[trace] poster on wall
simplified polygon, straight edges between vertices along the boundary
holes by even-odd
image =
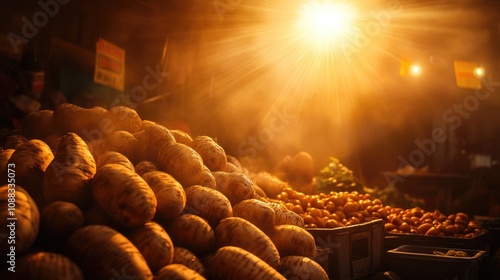
[[[125,82],[125,51],[121,48],[103,39],[99,39],[96,44],[96,57],[94,77],[94,82],[114,88],[120,91],[123,91]]]

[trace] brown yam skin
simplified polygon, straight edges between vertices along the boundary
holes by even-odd
[[[114,151],[108,151],[98,156],[96,160],[96,168],[98,169],[103,166],[107,164],[112,164],[112,163],[121,165],[131,170],[131,171],[135,171],[135,167],[131,161],[124,155],[118,152]]]
[[[184,189],[180,183],[175,180],[171,175],[161,171],[151,171],[142,175],[142,177],[152,189],[157,199],[157,207],[155,217],[155,219],[163,222],[172,221],[180,215],[186,206],[186,194]]]
[[[81,280],[85,279],[82,271],[71,259],[64,255],[57,253],[45,251],[38,252],[24,255],[17,260],[16,267],[16,272],[10,274],[8,279],[21,280],[49,279],[56,280],[64,280],[68,279]]]
[[[313,259],[315,258],[317,249],[314,237],[305,229],[297,226],[291,225],[280,225],[276,226],[273,232],[269,234],[269,236],[275,245],[279,252],[281,257],[289,256],[293,255],[298,256],[302,256],[307,257]]]
[[[197,215],[207,220],[207,221],[213,229],[218,225],[221,220],[232,216],[232,209],[230,201],[221,193],[217,190],[198,185],[194,185],[185,189],[187,203],[184,212]]]
[[[293,279],[304,280],[308,279],[321,280],[328,280],[329,278],[326,272],[318,263],[311,259],[306,257],[300,256],[286,256],[281,259],[281,266],[279,272],[288,279]]]
[[[211,171],[207,168],[209,167],[204,166],[202,173],[198,176],[197,183],[199,185],[207,187],[214,189],[216,188],[216,183],[215,178]]]
[[[190,147],[186,145],[177,143],[163,145],[158,152],[158,162],[160,170],[164,171],[170,174],[186,188],[193,185],[198,184],[200,174],[202,174],[204,166],[201,156],[194,150]]]
[[[255,195],[255,187],[252,181],[249,177],[242,173],[229,173],[221,171],[213,172],[216,182],[216,189],[225,195],[229,200],[233,206],[239,202],[243,200],[253,198]]]
[[[150,171],[158,171],[158,167],[152,162],[150,161],[145,160],[138,162],[135,166],[135,172],[141,176],[146,173]]]
[[[60,128],[63,133],[69,132],[73,132],[77,134],[85,140],[92,140],[96,135],[100,135],[100,138],[113,131],[112,129],[113,125],[111,120],[108,115],[108,111],[101,107],[85,108],[69,103],[64,103],[55,107],[53,111],[53,120],[57,128]]]
[[[23,118],[22,125],[22,132],[24,136],[30,139],[42,139],[50,135],[58,133],[58,128],[55,124],[53,120],[53,110],[38,110],[30,113]]]
[[[207,278],[205,278],[195,271],[181,264],[171,264],[162,268],[155,276],[155,280],[187,280],[185,279],[194,280],[203,280]]]
[[[66,250],[69,257],[81,268],[84,273],[85,279],[99,279],[106,280],[113,279],[118,275],[124,275],[138,279],[153,279],[153,275],[146,261],[143,256],[135,246],[123,235],[119,232],[107,226],[89,225],[76,230],[70,237],[66,245]]]
[[[14,134],[16,135],[12,135],[8,136],[3,146],[3,149],[15,149],[21,145],[29,141],[27,138],[21,135]]]
[[[148,222],[142,226],[135,228],[125,236],[137,247],[137,249],[141,252],[153,273],[155,273],[163,267],[172,263],[174,255],[174,246],[170,237],[164,229],[160,225],[155,222]]]
[[[242,218],[236,217],[230,217],[221,221],[215,230],[217,249],[226,246],[237,246],[255,255],[274,268],[278,268],[280,264],[280,256],[277,249],[269,237],[252,223]]]
[[[66,239],[77,229],[84,226],[85,222],[84,214],[78,206],[72,203],[63,201],[56,201],[46,204],[41,210],[41,233],[45,239],[55,240],[61,243],[61,241]]]
[[[77,134],[70,132],[61,139],[56,156],[47,168],[43,180],[43,189],[46,202],[59,201],[65,201],[73,203],[84,209],[90,203],[90,181],[96,172],[96,165],[93,157],[87,145]]]
[[[273,202],[268,202],[268,204],[275,212],[275,225],[285,225],[285,224],[298,226],[303,228],[305,225],[304,221],[302,217],[296,213],[290,210],[283,205],[279,203]]]
[[[115,131],[107,135],[104,140],[106,147],[108,151],[115,151],[120,153],[127,157],[131,162],[135,162],[137,157],[137,152],[139,149],[139,141],[134,135],[127,131]]]
[[[42,139],[50,148],[55,156],[57,152],[57,149],[63,137],[63,135],[57,134],[52,134]]]
[[[167,146],[176,142],[174,137],[170,131],[165,127],[161,125],[157,124],[151,124],[146,127],[144,131],[135,135],[139,142],[140,153],[137,157],[137,161],[146,160],[151,161],[155,163],[160,163],[159,154],[160,150],[163,146]]]
[[[179,246],[187,249],[193,252],[198,256],[202,256],[212,251],[215,247],[215,233],[206,220],[198,216],[190,214],[183,214],[170,223],[166,224],[165,228],[171,237],[173,242],[176,247]]]
[[[43,180],[46,170],[53,160],[54,156],[49,146],[41,140],[33,139],[18,147],[11,156],[7,164],[14,164],[16,177],[15,178],[16,184],[22,186],[30,195],[41,209],[45,203],[43,184]],[[0,174],[3,182],[5,182],[4,175],[5,174]]]
[[[7,226],[13,221],[6,220],[12,216],[8,206],[9,202],[9,194],[13,193],[8,189],[15,189],[15,204],[14,214],[17,219],[15,222],[15,242],[16,256],[17,256],[29,250],[34,243],[39,233],[40,219],[39,209],[35,202],[27,192],[20,186],[16,185],[15,188],[9,187],[8,184],[0,186],[0,219],[1,232],[7,234],[9,229]],[[6,236],[0,243],[0,251],[6,254],[10,251],[10,246],[13,244],[8,244]]]
[[[226,246],[217,250],[213,257],[211,257],[208,264],[206,265],[208,278],[213,279],[227,280],[236,279],[261,280],[285,280],[285,277],[258,257],[251,253],[241,248],[233,246]]]
[[[13,149],[8,149],[4,150],[0,150],[0,180],[1,178],[0,184],[6,183],[8,171],[7,170],[7,165],[9,161],[10,157],[11,157],[15,150]]]
[[[136,132],[141,128],[142,124],[142,120],[138,114],[135,110],[129,107],[123,106],[115,106],[108,111],[115,131],[126,131],[130,133]]]
[[[149,221],[154,217],[157,205],[157,201],[153,191],[145,181],[139,175],[127,168],[117,164],[107,164],[99,169],[93,179],[92,190],[92,196],[97,205],[106,212],[107,215],[115,222],[125,227],[137,227]]]
[[[204,277],[206,277],[206,271],[205,267],[201,261],[196,254],[189,250],[185,248],[178,246],[176,246],[174,250],[174,258],[173,256],[172,264],[181,264],[195,271]]]
[[[193,140],[189,134],[182,130],[179,130],[174,129],[170,130],[176,141],[176,142],[184,144],[190,146]]]
[[[242,218],[247,220],[256,226],[261,230],[266,233],[274,229],[275,223],[275,211],[265,202],[261,201],[257,199],[248,199],[240,202],[236,204],[233,208],[233,216]]]
[[[191,146],[194,150],[198,152],[202,158],[205,165],[212,171],[221,171],[225,168],[227,161],[226,155],[224,149],[216,142],[208,136],[197,136],[193,138]]]

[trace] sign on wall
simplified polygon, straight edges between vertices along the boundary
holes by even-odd
[[[475,89],[481,88],[481,83],[480,79],[475,73],[476,69],[478,69],[478,64],[474,62],[460,61],[454,61],[455,74],[457,86],[462,88]]]
[[[96,44],[96,57],[94,78],[94,82],[123,91],[125,80],[125,51],[121,48],[103,39],[99,39]]]

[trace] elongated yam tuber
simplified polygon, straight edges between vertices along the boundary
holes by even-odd
[[[135,167],[131,161],[124,155],[118,152],[114,151],[108,151],[96,157],[96,168],[98,169],[103,166],[107,164],[118,164],[123,166],[131,170],[131,171],[135,171]]]
[[[40,209],[45,203],[43,184],[44,175],[49,165],[53,161],[54,156],[48,145],[42,141],[37,139],[33,139],[18,147],[11,156],[8,162],[8,166],[15,170],[15,179],[16,183],[25,189],[35,201]]]
[[[157,200],[157,205],[155,217],[158,220],[163,222],[172,221],[180,215],[186,205],[186,194],[184,189],[180,183],[175,180],[171,175],[161,171],[151,171],[142,175],[142,177],[147,183],[153,191]]]
[[[195,271],[204,277],[206,277],[206,270],[204,265],[195,253],[185,248],[178,246],[177,245],[174,249],[174,256],[172,262],[172,264],[181,264]]]
[[[105,144],[108,151],[115,151],[120,153],[127,157],[131,162],[135,162],[137,157],[137,152],[139,149],[139,142],[137,138],[129,132],[119,130],[121,131],[115,131],[107,135],[104,139]]]
[[[328,280],[329,278],[326,272],[318,263],[311,259],[306,257],[300,256],[286,256],[281,259],[281,266],[279,272],[288,279],[307,280]]]
[[[216,142],[212,138],[208,136],[197,136],[192,139],[191,147],[200,155],[203,160],[204,164],[212,171],[220,171],[224,169],[227,161],[226,155],[224,149]]]
[[[183,247],[195,253],[196,255],[201,256],[211,251],[215,248],[215,235],[213,230],[205,219],[195,215],[189,214],[182,214],[170,223],[166,224],[165,228],[171,237],[175,246]]]
[[[145,160],[138,162],[135,166],[135,172],[141,176],[146,173],[150,171],[158,171],[158,167],[152,162],[150,161]]]
[[[289,256],[291,255],[302,256],[314,259],[317,250],[315,240],[313,236],[309,232],[303,228],[297,226],[291,225],[280,225],[275,227],[274,231],[271,233],[269,235],[272,241],[275,245],[279,252],[281,257]]]
[[[197,183],[196,184],[214,189],[216,188],[216,183],[215,178],[211,171],[207,168],[209,167],[204,166],[202,173],[197,177],[196,181]]]
[[[142,120],[138,114],[135,110],[129,107],[123,106],[115,106],[108,111],[115,131],[126,131],[132,133],[136,132],[140,129],[142,124]]]
[[[21,135],[16,134],[8,136],[3,146],[3,149],[15,149],[21,145],[29,141],[26,137],[25,137]]]
[[[138,133],[135,137],[139,140],[139,147],[141,155],[137,157],[138,161],[144,160],[148,160],[159,164],[159,153],[161,148],[165,145],[170,145],[176,142],[174,137],[170,131],[165,127],[161,125],[157,124],[149,124],[146,128],[142,133]]]
[[[287,225],[285,224],[298,226],[303,228],[305,225],[304,221],[302,217],[296,213],[290,210],[283,205],[279,203],[275,202],[268,202],[269,206],[274,209],[275,213],[275,225]]]
[[[7,279],[18,280],[33,280],[40,279],[63,280],[69,279],[78,280],[84,280],[84,276],[79,266],[66,256],[59,253],[44,251],[37,252],[31,253],[22,256],[17,260],[15,273],[10,273],[10,277]]]
[[[158,162],[160,170],[162,170],[170,174],[186,188],[193,185],[198,184],[200,174],[202,174],[204,166],[202,159],[198,153],[190,147],[179,143],[170,143],[162,146],[158,153]]]
[[[18,218],[15,222],[15,253],[19,255],[29,250],[34,243],[39,233],[40,219],[39,209],[36,204],[27,191],[20,186],[16,186],[13,188],[8,185],[0,186],[0,224],[3,233],[8,231],[5,231],[12,228],[8,226],[14,222],[7,220],[13,217]],[[6,237],[4,242],[0,242],[0,246],[1,252],[10,252],[10,246],[13,244],[8,244]],[[12,194],[15,194],[15,209],[12,211]]]
[[[85,108],[69,103],[64,103],[55,107],[53,111],[53,120],[56,126],[61,129],[62,133],[73,132],[77,134],[85,140],[91,140],[96,138],[96,135],[100,135],[99,139],[104,135],[112,132],[112,122],[108,115],[108,111],[101,107]]]
[[[216,227],[222,219],[232,216],[232,208],[228,199],[220,192],[214,189],[208,188],[204,186],[194,185],[185,189],[186,197],[186,203],[185,212],[188,213],[197,215],[207,220],[212,228]]]
[[[155,280],[203,280],[207,278],[205,278],[195,271],[181,264],[172,264],[164,267],[155,275]]]
[[[41,225],[40,234],[43,240],[50,243],[54,242],[61,243],[61,241],[65,240],[77,229],[84,226],[85,221],[84,214],[78,206],[72,203],[63,201],[56,201],[46,204],[41,210]]]
[[[53,120],[53,110],[40,110],[31,112],[24,117],[22,121],[22,134],[26,137],[30,139],[42,139],[52,134],[56,134],[58,132],[58,128]]]
[[[283,188],[286,187],[286,183],[282,181],[277,177],[267,172],[257,172],[259,173],[252,174],[250,177],[257,186],[264,190],[268,197],[274,198],[283,191]]]
[[[174,129],[170,130],[174,137],[176,141],[176,142],[184,144],[190,146],[193,140],[189,134],[182,130],[181,130]]]
[[[134,244],[144,257],[152,272],[155,273],[163,267],[171,264],[174,256],[174,246],[170,237],[164,229],[157,222],[147,222],[146,224],[134,229],[125,236]]]
[[[275,211],[265,202],[255,199],[246,199],[236,204],[233,208],[233,216],[242,218],[247,220],[256,226],[261,230],[266,233],[274,229],[275,225]]]
[[[49,202],[61,200],[73,203],[82,208],[86,207],[90,201],[90,181],[96,172],[96,165],[93,157],[85,142],[75,133],[69,132],[61,139],[56,156],[47,168],[43,180],[43,188],[45,200]]]
[[[243,200],[253,198],[255,195],[255,189],[254,185],[252,181],[249,177],[241,173],[229,173],[221,171],[213,172],[216,182],[216,189],[225,195],[229,200],[233,206],[237,203]]]
[[[149,221],[154,217],[157,205],[157,201],[153,191],[145,181],[139,175],[123,166],[115,164],[109,164],[100,168],[96,173],[93,180],[92,189],[92,195],[97,205],[101,208],[116,222],[125,227],[137,227]]]
[[[240,279],[251,280],[285,280],[286,278],[258,257],[251,253],[241,248],[233,246],[226,246],[217,250],[214,256],[210,258],[209,264],[207,266],[207,274],[209,279],[226,280]]]
[[[143,256],[135,246],[123,235],[110,227],[97,225],[89,225],[76,230],[70,237],[66,245],[68,254],[82,270],[86,279],[98,279],[107,280],[112,279],[117,275],[124,275],[138,279],[153,279],[153,275],[146,261]]]
[[[242,218],[236,217],[230,217],[221,221],[215,230],[217,249],[226,246],[237,246],[255,255],[274,268],[278,268],[280,263],[280,256],[276,247],[268,236],[262,231],[250,222]]]

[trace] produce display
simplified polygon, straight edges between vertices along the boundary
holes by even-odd
[[[385,223],[384,228],[387,233],[402,233],[419,234],[435,236],[448,236],[464,238],[471,238],[484,232],[477,221],[471,218],[465,213],[460,212],[455,214],[445,215],[438,210],[426,211],[419,207],[407,209],[383,205],[380,199],[374,198],[368,193],[360,193],[356,191],[348,192],[336,192],[332,191],[328,194],[322,193],[315,195],[307,195],[285,186],[282,192],[276,196],[275,202],[279,203],[298,214],[303,218],[306,228],[334,228],[354,225],[378,219],[382,219]]]
[[[180,130],[171,130],[157,123],[141,119],[133,109],[122,106],[110,108],[83,108],[70,104],[61,104],[53,110],[45,110],[32,113],[24,119],[23,130],[13,133],[4,141],[0,154],[0,228],[2,252],[11,252],[2,256],[2,279],[146,279],[310,279],[328,279],[328,275],[314,259],[317,251],[314,238],[305,228],[307,223],[290,203],[305,200],[287,189],[290,200],[288,205],[269,198],[264,186],[274,184],[264,178],[257,183],[234,156],[228,155],[215,139],[207,136],[192,136]],[[15,243],[6,237],[15,236]]]

